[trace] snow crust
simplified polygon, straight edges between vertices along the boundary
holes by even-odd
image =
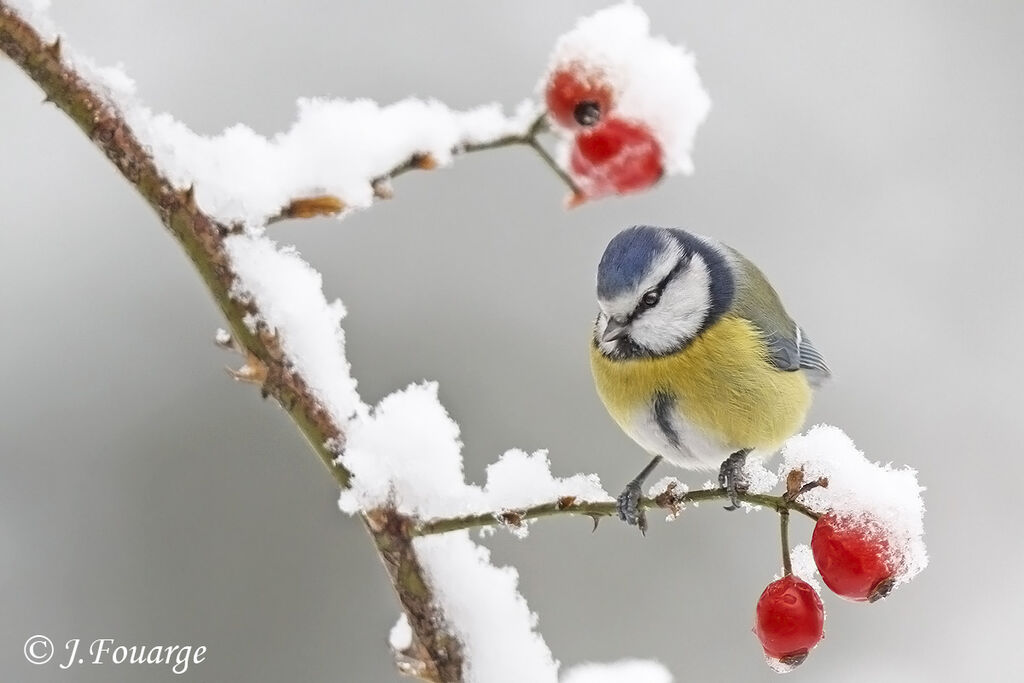
[[[496,567],[491,563],[489,550],[473,542],[465,530],[451,533],[414,539],[414,547],[429,581],[455,634],[463,644],[467,656],[464,668],[465,680],[475,683],[552,683],[557,680],[558,665],[540,634],[535,631],[537,618],[518,591],[518,572],[512,567]]]
[[[403,652],[412,646],[413,638],[413,633],[407,615],[403,611],[389,632],[389,644],[394,651],[398,652]]]
[[[624,659],[610,663],[586,663],[574,666],[563,675],[561,683],[672,683],[673,679],[671,674],[663,665],[656,661],[635,659]]]
[[[923,534],[924,503],[921,495],[924,490],[918,483],[916,470],[869,461],[842,430],[828,425],[817,425],[804,434],[791,438],[783,448],[780,473],[803,468],[806,481],[827,476],[828,488],[815,488],[801,496],[800,501],[815,511],[835,513],[840,519],[859,524],[882,525],[897,569],[897,584],[906,583],[926,567],[928,560]]]
[[[510,116],[495,103],[459,112],[436,100],[406,99],[386,106],[367,99],[348,100],[300,97],[295,121],[288,130],[266,138],[242,123],[236,124],[215,135],[201,135],[167,113],[155,113],[139,101],[135,84],[121,65],[101,66],[64,45],[61,58],[95,88],[112,108],[120,112],[163,174],[178,188],[194,187],[197,207],[220,223],[244,225],[257,230],[295,199],[326,194],[338,197],[348,209],[367,208],[375,198],[372,182],[416,155],[428,155],[436,166],[449,166],[456,148],[525,132],[542,110],[534,101],[523,101]],[[13,8],[39,31],[44,40],[52,41],[59,34],[47,14],[48,0],[13,0]]]
[[[579,20],[575,28],[559,38],[552,53],[547,73],[539,86],[542,91],[552,71],[578,65],[589,73],[600,72],[612,88],[614,95],[613,112],[615,116],[644,123],[649,127],[662,146],[666,173],[693,173],[692,149],[697,130],[707,117],[711,102],[698,74],[694,56],[682,46],[672,44],[664,37],[651,35],[649,18],[641,8],[627,1],[597,12]],[[563,160],[568,158],[568,144],[559,153]]]
[[[818,580],[818,573],[817,569],[810,546],[806,544],[800,544],[791,549],[790,555],[793,574],[808,583],[816,592],[821,593],[821,585]],[[781,578],[781,572],[777,578]]]
[[[340,198],[349,209],[370,207],[374,197],[372,181],[417,155],[428,155],[438,166],[450,165],[454,148],[524,132],[537,114],[536,105],[526,101],[513,116],[506,116],[498,105],[488,105],[460,113],[435,100],[406,99],[384,107],[371,100],[299,99],[296,120],[288,130],[268,138],[239,123],[214,136],[199,135],[167,114],[156,114],[134,103],[124,109],[133,128],[148,147],[161,170],[178,187],[194,186],[197,206],[221,222],[260,226],[296,198],[328,194]]]
[[[553,477],[546,451],[528,454],[520,450],[510,450],[487,468],[486,483],[483,487],[465,482],[458,425],[451,419],[439,401],[437,383],[422,383],[389,395],[368,415],[350,424],[343,463],[354,475],[352,487],[341,494],[340,508],[349,513],[389,504],[404,514],[422,518],[458,516],[526,507],[568,496],[590,501],[612,501],[612,497],[602,488],[596,475],[577,474],[567,478]]]
[[[343,425],[363,408],[344,351],[344,332],[339,325],[346,312],[340,300],[328,302],[323,293],[321,275],[300,257],[293,247],[280,248],[268,238],[240,234],[227,237],[224,245],[237,278],[232,294],[237,300],[255,302],[262,314],[262,320],[248,320],[252,332],[261,324],[270,332],[278,335],[281,346],[294,369],[304,377],[313,392],[338,425]]]
[[[350,513],[390,503],[402,514],[425,518],[515,509],[568,496],[590,501],[613,501],[595,475],[553,476],[546,452],[509,451],[488,469],[484,486],[465,482],[458,427],[440,404],[435,383],[416,384],[388,396],[372,410],[361,401],[344,352],[343,304],[324,298],[321,276],[292,247],[281,247],[259,233],[259,227],[293,199],[318,194],[335,194],[350,208],[367,207],[373,199],[371,180],[417,154],[430,154],[438,165],[448,164],[456,147],[523,131],[537,114],[536,105],[525,103],[510,117],[494,105],[460,113],[438,102],[408,99],[386,107],[366,100],[300,99],[296,122],[286,131],[267,139],[240,123],[213,137],[201,136],[167,114],[155,114],[137,100],[134,84],[121,67],[102,67],[64,47],[63,58],[117,107],[167,177],[180,188],[194,185],[198,207],[221,222],[246,224],[250,231],[225,238],[225,248],[237,280],[231,295],[256,305],[260,316],[247,319],[251,331],[277,335],[287,364],[303,377],[330,417],[348,432],[342,462],[353,474],[353,487],[340,495],[339,506]],[[660,139],[668,171],[692,172],[692,139],[711,107],[689,52],[651,35],[647,15],[628,2],[591,15],[557,42],[550,68],[580,60],[603,69],[616,87],[616,106],[621,116],[644,120]],[[489,552],[463,531],[414,539],[427,578],[448,621],[466,648],[467,680],[488,683],[557,681],[558,664],[535,628],[537,620],[518,591],[516,569],[491,565]],[[890,537],[898,539],[903,562],[898,580],[907,581],[926,566],[921,493],[914,470],[870,463],[841,430],[820,425],[786,443],[780,473],[803,467],[807,479],[828,476],[829,488],[810,491],[800,499],[813,509],[883,519]],[[598,683],[627,680],[645,683],[667,683],[672,677],[656,662],[626,660],[608,665],[584,664],[566,672],[562,683]],[[49,0],[8,0],[50,41],[57,33],[46,15]],[[392,628],[390,642],[401,646],[412,638],[407,619]],[[759,469],[752,478],[759,491],[768,479]]]

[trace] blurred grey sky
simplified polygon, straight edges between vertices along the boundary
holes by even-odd
[[[890,600],[869,607],[826,597],[827,638],[790,680],[864,681],[1006,680],[1020,637],[1022,547],[1014,524],[1022,459],[1014,428],[1021,405],[1019,360],[1024,158],[1024,3],[644,1],[656,31],[692,47],[715,106],[696,143],[696,176],[670,180],[651,193],[562,211],[563,188],[527,150],[502,150],[463,159],[452,170],[406,175],[396,183],[396,198],[341,222],[324,220],[279,225],[273,235],[298,246],[348,308],[349,358],[368,402],[422,377],[441,381],[441,398],[463,429],[468,476],[474,479],[507,447],[548,448],[557,474],[594,470],[615,491],[641,466],[644,458],[605,414],[592,389],[586,351],[596,262],[611,234],[637,221],[681,226],[725,240],[759,263],[836,370],[837,380],[820,395],[812,418],[843,426],[872,458],[916,466],[926,492],[930,568]],[[0,58],[0,317],[0,411],[0,679],[15,681],[396,681],[385,637],[399,611],[364,531],[336,510],[336,489],[282,412],[222,373],[232,358],[212,346],[219,315],[177,246],[113,168],[22,74]],[[436,97],[461,108],[496,99],[510,106],[532,91],[556,36],[602,3],[391,3],[108,0],[99,4],[54,0],[54,15],[73,45],[102,63],[123,62],[146,101],[207,133],[241,120],[267,135],[289,124],[297,96]],[[501,534],[488,541],[497,561],[514,563],[548,644],[565,664],[630,655],[660,658],[683,681],[773,680],[749,631],[755,600],[778,567],[776,521],[771,514],[731,515],[707,505],[668,525],[656,521],[647,539],[609,522],[591,536],[588,520],[545,520],[522,542]],[[106,666],[62,671],[26,664],[21,645],[35,632],[60,639],[111,637],[127,642],[206,644],[209,659],[180,679],[164,669]],[[800,521],[794,540],[807,541],[810,527]]]

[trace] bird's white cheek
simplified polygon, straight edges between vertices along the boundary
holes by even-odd
[[[656,353],[666,353],[678,348],[697,334],[706,314],[707,306],[700,302],[678,300],[648,312],[634,322],[631,334],[636,343]]]

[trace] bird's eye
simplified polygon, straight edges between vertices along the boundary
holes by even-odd
[[[643,305],[649,308],[655,306],[659,302],[660,298],[660,292],[657,290],[651,290],[644,294],[641,300]]]

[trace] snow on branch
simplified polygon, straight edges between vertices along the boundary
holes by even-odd
[[[405,612],[390,641],[402,652],[403,670],[431,680],[507,681],[556,681],[559,667],[535,627],[536,618],[516,589],[516,570],[491,566],[487,552],[462,532],[414,540],[412,519],[542,504],[547,499],[583,498],[608,503],[610,498],[593,476],[553,477],[545,454],[511,451],[489,469],[487,485],[479,487],[464,483],[457,428],[440,406],[434,385],[410,387],[371,409],[361,402],[344,353],[343,304],[324,298],[320,276],[290,247],[280,247],[262,234],[267,223],[284,217],[332,214],[370,206],[375,197],[389,195],[388,180],[407,170],[448,165],[456,154],[518,144],[531,146],[575,193],[581,194],[564,163],[558,164],[537,140],[549,128],[541,107],[527,100],[510,116],[493,104],[459,113],[436,101],[407,100],[385,107],[370,101],[300,99],[297,119],[290,129],[267,139],[240,123],[213,137],[201,136],[168,114],[156,114],[138,100],[132,80],[119,68],[101,67],[64,46],[47,14],[46,0],[0,0],[0,47],[81,127],[152,206],[186,250],[228,320],[231,332],[218,334],[218,343],[241,351],[247,360],[236,377],[256,381],[288,411],[343,489],[341,508],[362,517],[388,568]],[[504,626],[498,633],[491,627],[496,619]],[[631,4],[625,12],[642,16]]]
[[[46,14],[47,0],[0,0],[0,47],[87,134],[154,209],[188,254],[228,321],[231,333],[217,334],[218,344],[238,350],[246,359],[236,377],[258,382],[290,415],[342,489],[338,506],[366,524],[404,610],[389,639],[402,671],[431,681],[557,682],[560,667],[536,628],[537,618],[518,591],[516,569],[492,565],[488,551],[470,539],[467,528],[500,524],[523,536],[530,521],[555,514],[587,515],[595,519],[615,513],[615,503],[595,475],[553,476],[546,453],[510,450],[488,468],[484,486],[465,482],[458,427],[438,401],[436,384],[412,385],[369,407],[361,401],[344,351],[343,304],[324,296],[321,277],[292,247],[280,246],[266,236],[266,225],[282,218],[345,213],[389,194],[389,179],[409,170],[450,164],[457,154],[514,145],[531,146],[572,190],[574,201],[647,189],[669,174],[691,172],[693,139],[710,106],[689,52],[651,35],[646,14],[630,2],[594,14],[560,40],[540,86],[548,111],[528,100],[507,116],[494,104],[459,113],[436,101],[406,100],[385,107],[367,100],[301,99],[295,124],[268,139],[240,123],[213,137],[199,135],[168,114],[155,114],[137,99],[134,85],[121,69],[100,67],[64,47]],[[924,567],[920,494],[915,473],[870,464],[841,431],[821,426],[788,444],[778,474],[751,463],[745,505],[774,509],[782,519],[785,565],[790,566],[786,525],[791,509],[814,518],[838,517],[837,529],[880,528],[901,583]],[[563,683],[596,683],[619,680],[665,683],[672,678],[659,663],[627,660],[607,665],[586,664],[564,673]],[[678,515],[684,506],[725,497],[725,491],[711,486],[691,492],[671,478],[656,485],[642,505]],[[553,158],[538,141],[542,132],[558,136],[560,152]],[[781,478],[787,482],[785,495],[768,495]],[[858,495],[869,486],[881,492],[876,500]],[[623,164],[643,160],[642,173]]]

